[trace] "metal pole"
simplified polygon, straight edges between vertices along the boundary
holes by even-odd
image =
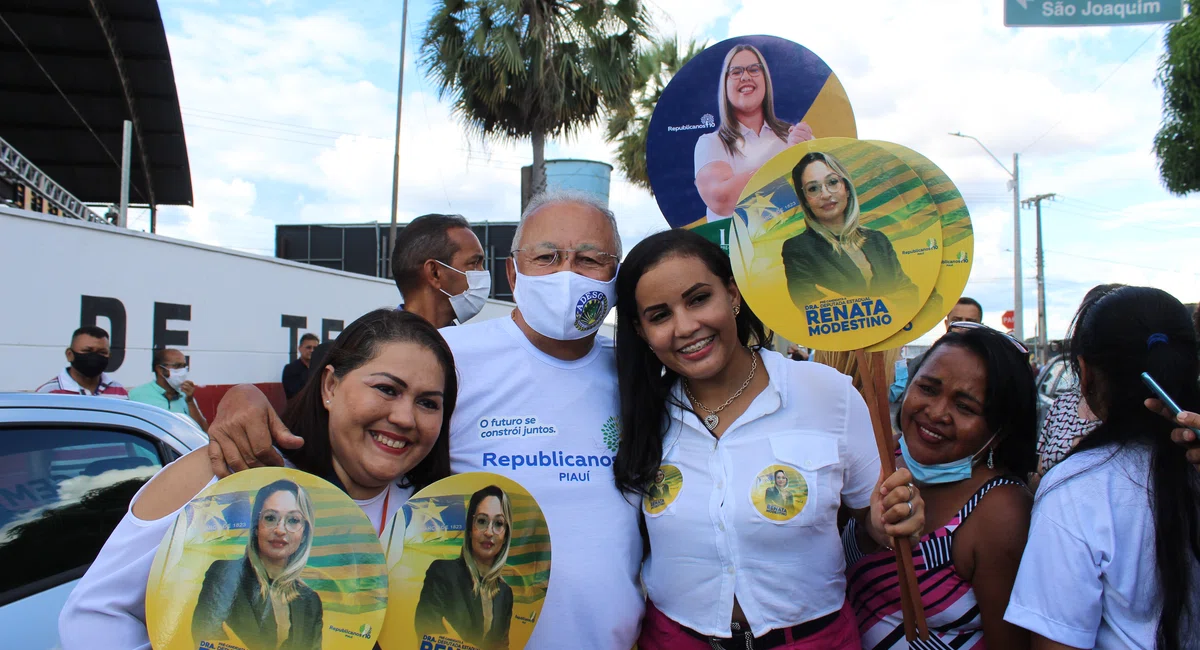
[[[1036,254],[1038,302],[1038,327],[1039,365],[1043,365],[1046,361],[1048,345],[1045,298],[1044,253],[1042,234],[1042,221],[1041,200],[1037,200],[1036,205]]]
[[[1024,342],[1023,317],[1023,284],[1021,262],[1020,209],[1019,186],[1018,153],[1013,153],[1013,203],[1014,225],[1014,242],[1013,246],[1014,258],[1014,337],[1019,341]]]
[[[388,262],[389,264],[396,240],[398,209],[398,192],[400,157],[401,119],[401,114],[403,95],[403,87],[408,4],[408,0],[403,0],[402,7],[402,25],[400,49],[395,136],[395,142],[393,168],[393,181],[391,201],[391,218],[389,232]]]
[[[128,224],[127,215],[129,204],[129,194],[131,167],[132,122],[126,119],[123,124],[122,156],[120,186],[120,199],[117,224],[119,227],[126,228]]]

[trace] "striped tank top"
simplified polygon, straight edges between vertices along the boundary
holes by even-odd
[[[954,534],[987,492],[1000,485],[1024,485],[1014,479],[997,476],[981,486],[946,525],[923,536],[913,548],[913,560],[930,633],[929,641],[914,643],[911,647],[921,649],[984,649],[983,627],[979,607],[970,584],[956,573],[951,556]],[[844,530],[842,540],[847,562],[847,582],[848,598],[858,624],[864,649],[877,650],[910,648],[905,639],[899,586],[894,551],[885,550],[865,555],[859,550],[855,535],[856,522],[852,519]]]

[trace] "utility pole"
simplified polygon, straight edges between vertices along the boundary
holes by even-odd
[[[390,261],[396,240],[398,209],[398,192],[400,159],[401,113],[403,97],[403,87],[408,5],[408,0],[403,0],[402,9],[402,23],[400,49],[395,138],[393,169],[393,182],[391,200],[391,217],[389,231],[388,260],[386,267],[390,269]]]
[[[1049,193],[1035,196],[1022,202],[1026,207],[1033,205],[1036,209],[1036,269],[1038,300],[1038,316],[1037,333],[1039,365],[1044,365],[1047,359],[1048,343],[1045,297],[1044,254],[1042,231],[1042,219],[1041,204],[1043,200],[1053,200],[1056,194]]]
[[[1020,341],[1024,342],[1023,317],[1023,282],[1021,266],[1020,204],[1019,193],[1019,180],[1018,153],[1013,153],[1013,168],[1011,172],[983,143],[973,136],[955,132],[948,135],[974,140],[1010,176],[1009,187],[1013,193],[1014,241],[1013,245],[1014,261],[1014,325],[1013,329],[1014,337]]]

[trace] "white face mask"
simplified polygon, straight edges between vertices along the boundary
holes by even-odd
[[[481,271],[462,271],[439,261],[442,266],[466,276],[468,287],[462,294],[452,295],[445,291],[440,289],[449,299],[457,320],[460,324],[469,320],[479,313],[485,304],[490,293],[491,283],[491,273],[485,270]]]
[[[569,271],[563,271],[541,276],[526,276],[518,271],[514,298],[526,323],[535,331],[549,338],[557,340],[577,340],[593,334],[599,327],[615,302],[615,287],[616,277],[606,283]]]
[[[168,369],[169,374],[166,380],[169,386],[176,391],[180,390],[181,386],[188,380],[188,368],[183,368],[181,369]]]

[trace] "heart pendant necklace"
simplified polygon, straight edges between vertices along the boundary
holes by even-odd
[[[755,375],[757,364],[757,356],[751,349],[752,361],[752,366],[749,375],[738,390],[720,406],[715,409],[710,409],[704,405],[692,394],[687,379],[684,380],[684,386],[685,392],[692,403],[708,413],[702,420],[706,428],[712,433],[720,423],[718,413],[723,410],[742,394],[749,385]]]

